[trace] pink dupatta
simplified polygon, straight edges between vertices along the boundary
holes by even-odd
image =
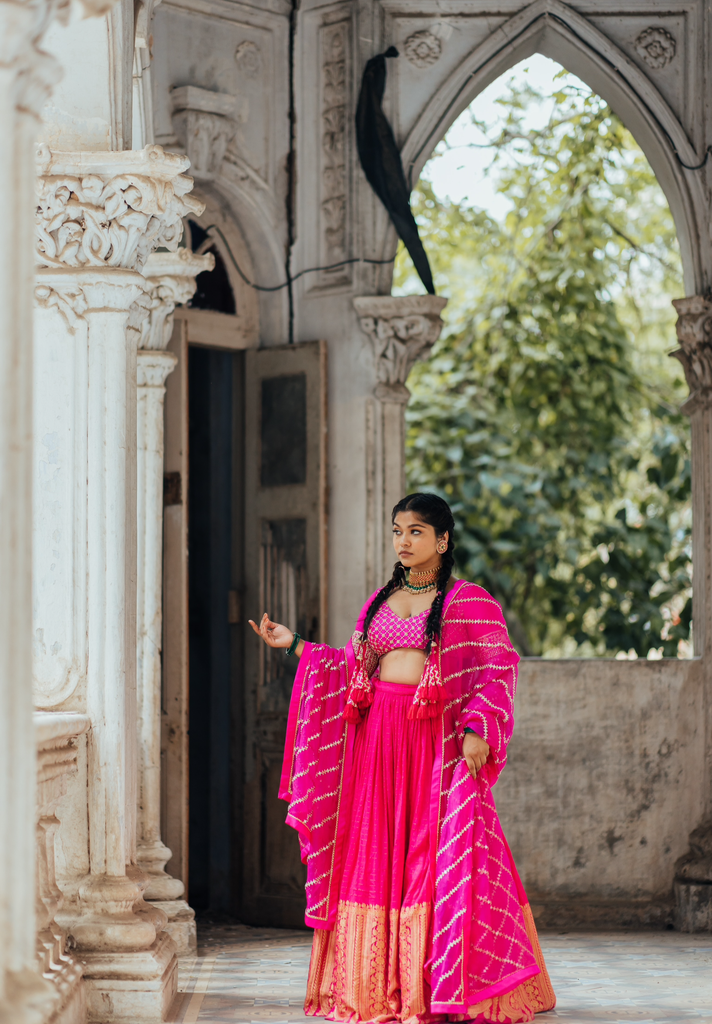
[[[525,894],[500,826],[491,791],[506,761],[506,748],[513,731],[513,707],[519,658],[510,643],[500,606],[487,592],[472,583],[458,582],[445,598],[440,644],[433,649],[443,690],[441,739],[431,782],[431,823],[438,836],[433,848],[434,903],[431,958],[425,969],[430,974],[432,1013],[465,1014],[535,978],[543,964]],[[357,724],[344,720],[347,692],[358,668],[357,649],[370,598],[361,613],[353,639],[342,649],[307,643],[302,654],[291,700],[280,796],[290,802],[286,821],[298,831],[303,859],[307,866],[305,923],[314,928],[333,929],[336,917],[344,837],[347,823],[345,810],[351,803],[353,744]],[[473,780],[462,757],[462,741],[466,725],[484,737],[492,749],[487,763]]]

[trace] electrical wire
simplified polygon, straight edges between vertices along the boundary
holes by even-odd
[[[306,268],[291,276],[283,283],[272,286],[266,286],[260,285],[250,280],[243,271],[234,255],[227,239],[218,225],[212,224],[202,229],[207,233],[214,231],[218,234],[224,246],[237,273],[245,284],[257,291],[264,292],[276,292],[290,287],[292,283],[306,274],[323,271],[328,271],[359,262],[376,265],[390,264],[395,262],[396,255],[388,259],[379,260],[362,257],[354,257],[329,265]]]

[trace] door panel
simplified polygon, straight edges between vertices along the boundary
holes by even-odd
[[[245,567],[245,618],[259,619],[264,611],[311,641],[323,641],[326,636],[326,342],[312,342],[246,352]],[[287,805],[277,797],[289,703],[298,660],[269,649],[254,636],[246,635],[244,708],[245,738],[244,869],[242,917],[247,923],[287,927],[303,926],[305,868],[301,863],[296,833],[284,823]]]

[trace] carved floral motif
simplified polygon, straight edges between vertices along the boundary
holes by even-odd
[[[40,147],[38,165],[38,201],[36,219],[36,258],[41,267],[120,267],[126,269],[141,268],[153,248],[161,245],[173,251],[177,248],[183,231],[182,218],[190,213],[200,214],[204,206],[188,194],[194,181],[181,173],[188,165],[184,158],[164,153],[159,146],[150,146],[138,153],[53,154],[45,147]]]
[[[79,283],[70,281],[65,283],[57,282],[52,284],[43,282],[35,285],[35,300],[40,307],[48,309],[54,307],[62,314],[70,328],[74,328],[81,317],[88,307],[88,302],[84,291]]]
[[[246,40],[238,44],[235,54],[235,60],[239,70],[246,78],[253,79],[258,78],[262,70],[262,58],[260,49],[254,41]]]
[[[691,394],[686,411],[692,411],[700,401],[707,403],[712,397],[712,298],[705,296],[692,296],[673,301],[678,317],[676,328],[680,348],[670,355],[681,362]]]
[[[635,41],[635,47],[637,52],[646,64],[650,67],[657,70],[661,69],[667,65],[674,59],[676,52],[676,42],[674,36],[666,30],[658,27],[649,27],[638,35]]]
[[[416,359],[425,358],[440,334],[443,323],[440,315],[447,302],[445,298],[430,295],[397,297],[387,296],[359,297],[354,299],[354,306],[360,318],[360,327],[370,338],[375,359],[377,382],[375,393],[377,397],[384,401],[406,402],[410,394],[404,384]]]
[[[345,163],[347,23],[339,23],[325,28],[322,39],[323,69],[322,106],[322,189],[321,204],[326,264],[335,263],[346,258],[346,186]],[[343,280],[341,268],[338,273]]]
[[[404,52],[406,57],[415,67],[423,69],[432,65],[440,58],[442,51],[442,41],[430,31],[422,30],[412,33],[404,42]]]

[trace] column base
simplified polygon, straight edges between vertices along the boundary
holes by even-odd
[[[171,901],[179,899],[184,895],[185,890],[184,883],[166,873],[165,866],[172,857],[172,853],[159,838],[150,843],[141,840],[138,845],[137,856],[138,866],[146,877],[146,884],[144,890],[144,899],[152,901]]]
[[[177,961],[175,955],[175,945],[169,935],[163,931],[149,949],[132,952],[80,953],[84,973],[88,1012],[87,1021],[97,1024],[163,1024],[177,993]]]
[[[712,883],[707,883],[676,880],[674,884],[675,906],[675,926],[678,931],[689,933],[712,932]]]
[[[172,901],[180,899],[186,890],[182,882],[163,872],[147,872],[148,878],[148,883],[144,892],[144,899],[154,903],[158,901]],[[141,870],[146,871],[145,863],[140,863]]]
[[[177,953],[179,957],[197,955],[197,931],[194,911],[185,900],[174,899],[163,901],[153,901],[153,905],[160,908],[167,915],[168,921],[163,930],[170,935],[177,947]]]

